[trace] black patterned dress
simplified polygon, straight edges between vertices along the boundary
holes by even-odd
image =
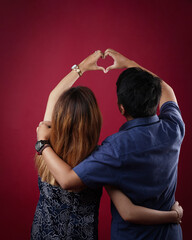
[[[98,239],[98,214],[100,199],[102,193],[101,189],[96,190],[88,189],[88,188],[78,193],[70,192],[62,189],[62,188],[50,185],[50,184],[41,181],[39,176],[38,182],[40,193],[39,201],[38,202],[35,213],[31,231],[31,240],[38,240],[42,239],[51,240],[59,240],[63,239],[68,240],[94,240]]]

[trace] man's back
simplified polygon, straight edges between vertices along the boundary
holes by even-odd
[[[101,147],[78,167],[75,168],[76,173],[80,176],[84,183],[90,187],[96,187],[100,185],[111,184],[116,186],[122,190],[135,204],[155,209],[169,211],[175,200],[174,196],[177,180],[177,169],[180,147],[184,134],[184,125],[177,105],[173,102],[167,102],[162,107],[159,117],[156,115],[151,117],[139,118],[127,122],[121,127],[119,132],[107,138],[103,143]],[[159,225],[152,225],[148,226],[132,224],[124,221],[120,216],[112,203],[112,216],[111,239],[174,239],[174,240],[183,238],[180,226],[175,224]]]

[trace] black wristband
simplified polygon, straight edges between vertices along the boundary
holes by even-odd
[[[49,142],[48,140],[40,140],[36,142],[35,148],[39,155],[43,154],[42,153],[42,151],[45,145],[50,143]]]
[[[50,144],[45,144],[41,150],[40,151],[39,153],[38,151],[38,155],[42,155],[43,150],[48,147],[52,147],[51,146]]]

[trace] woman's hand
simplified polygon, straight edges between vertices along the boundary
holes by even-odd
[[[108,67],[107,68],[105,72],[107,73],[109,70],[116,69],[128,68],[135,67],[139,67],[139,65],[133,61],[127,58],[114,50],[110,49],[107,49],[104,54],[104,59],[107,56],[111,56],[113,59],[114,60],[114,64]]]
[[[101,71],[105,72],[105,69],[102,67],[97,65],[97,60],[98,62],[99,58],[104,58],[104,54],[99,50],[96,51],[85,59],[79,64],[79,67],[82,73],[87,72],[85,71],[96,70],[103,70]]]
[[[43,121],[39,123],[39,125],[36,130],[37,134],[37,141],[42,140],[49,140],[51,131],[51,122],[49,121]]]
[[[176,212],[177,214],[177,221],[176,221],[178,224],[181,223],[181,220],[183,216],[183,208],[178,204],[180,203],[176,201],[172,207],[172,209],[171,210]]]

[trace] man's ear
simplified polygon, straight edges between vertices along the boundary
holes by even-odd
[[[125,112],[125,110],[122,104],[119,104],[119,109],[122,115],[124,116]]]

